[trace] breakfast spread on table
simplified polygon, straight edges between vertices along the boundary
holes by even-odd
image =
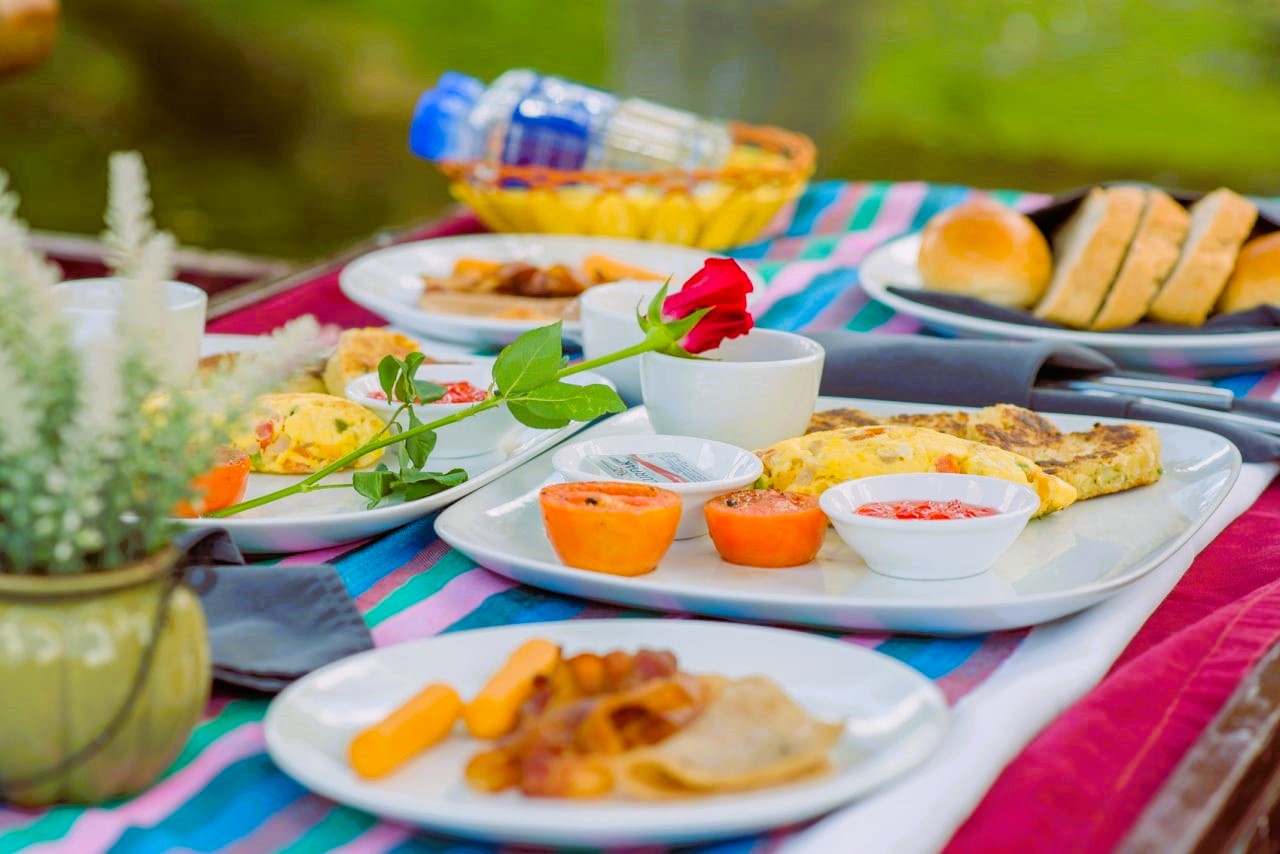
[[[754,790],[818,776],[828,768],[828,756],[843,727],[814,718],[771,679],[758,675],[733,680],[720,675],[686,673],[671,652],[649,649],[563,655],[560,646],[539,637],[522,643],[468,702],[451,685],[430,684],[377,723],[359,732],[347,747],[350,765],[360,777],[381,778],[452,735],[460,720],[479,747],[466,764],[464,779],[476,791],[494,794],[514,789],[526,797],[584,799],[616,794],[638,800],[666,800]]]
[[[1145,320],[1197,328],[1212,315],[1226,315],[1280,303],[1280,239],[1273,233],[1252,238],[1259,211],[1251,201],[1222,187],[1185,208],[1164,191],[1154,187],[1114,186],[1091,188],[1064,222],[1047,235],[1027,216],[989,199],[970,200],[933,216],[922,233],[917,264],[925,291],[968,297],[1008,308],[1029,310],[1035,318],[1072,329],[1104,331],[1126,328]]]
[[[502,261],[464,257],[456,261],[451,272],[444,276],[422,275],[423,291],[417,303],[425,310],[508,319],[549,321],[568,316],[576,306],[577,297],[592,286],[624,280],[660,281],[666,277],[653,271],[629,265],[602,254],[587,255],[576,267],[562,262],[541,266],[523,261]]]

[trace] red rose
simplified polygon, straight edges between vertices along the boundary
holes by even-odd
[[[746,334],[753,326],[753,318],[747,310],[747,296],[753,289],[750,279],[736,262],[730,259],[708,259],[701,270],[689,279],[679,291],[667,297],[662,305],[662,315],[669,321],[683,318],[708,307],[709,311],[680,342],[687,352],[696,354],[715,349],[725,340]]]

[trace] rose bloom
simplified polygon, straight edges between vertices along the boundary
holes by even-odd
[[[681,290],[666,297],[662,307],[662,314],[667,321],[680,319],[704,308],[712,309],[690,331],[680,344],[691,354],[699,354],[716,348],[725,340],[747,334],[755,323],[747,307],[747,294],[754,290],[751,281],[739,265],[734,260],[713,258],[705,261],[703,267],[687,281]]]

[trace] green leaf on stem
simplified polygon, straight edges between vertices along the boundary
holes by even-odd
[[[352,484],[357,493],[369,499],[367,508],[372,509],[378,505],[382,499],[391,494],[397,478],[396,474],[388,470],[386,466],[380,464],[375,470],[366,472],[355,472],[352,477]]]
[[[425,464],[437,441],[437,434],[433,431],[427,431],[422,433],[409,436],[402,443],[411,462],[415,469],[421,469]],[[402,462],[401,471],[403,476],[405,468]]]
[[[662,307],[668,294],[670,282],[670,278],[668,278],[660,289],[650,302],[647,311],[647,319],[651,325],[663,324]]]
[[[562,323],[558,321],[550,325],[540,327],[523,334],[514,342],[502,350],[495,361],[493,369],[494,380],[502,395],[509,396],[533,389],[553,381],[561,367],[562,351]]]
[[[565,418],[548,418],[539,416],[522,403],[521,399],[514,399],[507,402],[508,409],[514,418],[523,425],[534,429],[558,429],[567,425],[570,421]]]
[[[394,383],[394,399],[411,404],[416,396],[415,381],[414,377],[418,368],[425,359],[425,355],[419,352],[409,353],[401,364]]]
[[[396,381],[402,370],[403,366],[399,359],[391,355],[387,355],[380,360],[377,371],[381,388],[390,403],[394,398],[394,390]]]
[[[423,472],[419,471],[403,472],[393,486],[395,494],[399,495],[407,502],[433,495],[463,483],[469,478],[463,469],[453,469],[448,472]]]
[[[445,387],[429,381],[415,379],[413,383],[418,404],[428,404],[441,399],[449,392]]]
[[[530,416],[544,424],[562,427],[573,421],[590,421],[605,414],[625,411],[625,405],[613,389],[603,384],[577,385],[561,382],[552,382],[525,393],[517,399],[508,400],[508,405],[515,417],[528,426],[533,426],[522,416]]]

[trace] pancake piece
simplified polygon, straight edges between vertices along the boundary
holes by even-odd
[[[758,453],[764,464],[763,485],[776,489],[817,496],[833,486],[849,480],[885,474],[942,472],[990,476],[1031,487],[1041,499],[1038,517],[1060,510],[1076,501],[1075,489],[1059,478],[1043,472],[1029,459],[1002,449],[925,428],[901,425],[846,428],[811,434],[779,443]]]
[[[338,344],[325,366],[324,383],[329,394],[341,397],[345,395],[346,386],[357,377],[376,371],[381,360],[388,355],[401,359],[413,352],[421,350],[421,344],[413,339],[383,328],[367,327],[345,330],[341,333]],[[426,359],[424,364],[430,364],[436,360]]]
[[[1157,188],[1146,191],[1146,203],[1136,234],[1113,284],[1090,328],[1098,330],[1116,329],[1137,323],[1147,312],[1150,303],[1176,262],[1190,226],[1190,218],[1186,210],[1166,193]]]
[[[617,783],[623,792],[640,799],[655,800],[711,793],[754,790],[823,772],[829,767],[828,753],[840,738],[843,726],[814,719],[769,678],[757,676],[731,681],[720,688],[705,710],[692,723],[655,746],[624,754],[618,763]]]
[[[1136,187],[1099,188],[1094,187],[1065,224],[1053,236],[1055,268],[1047,292],[1035,309],[1034,316],[1074,328],[1087,328],[1097,314],[1135,234],[1144,204],[1144,191]]]
[[[902,414],[890,416],[875,416],[857,409],[840,409],[814,413],[811,419],[807,433],[851,427],[868,426],[880,424],[891,424],[922,427],[966,439],[970,413],[957,411],[922,414]]]

